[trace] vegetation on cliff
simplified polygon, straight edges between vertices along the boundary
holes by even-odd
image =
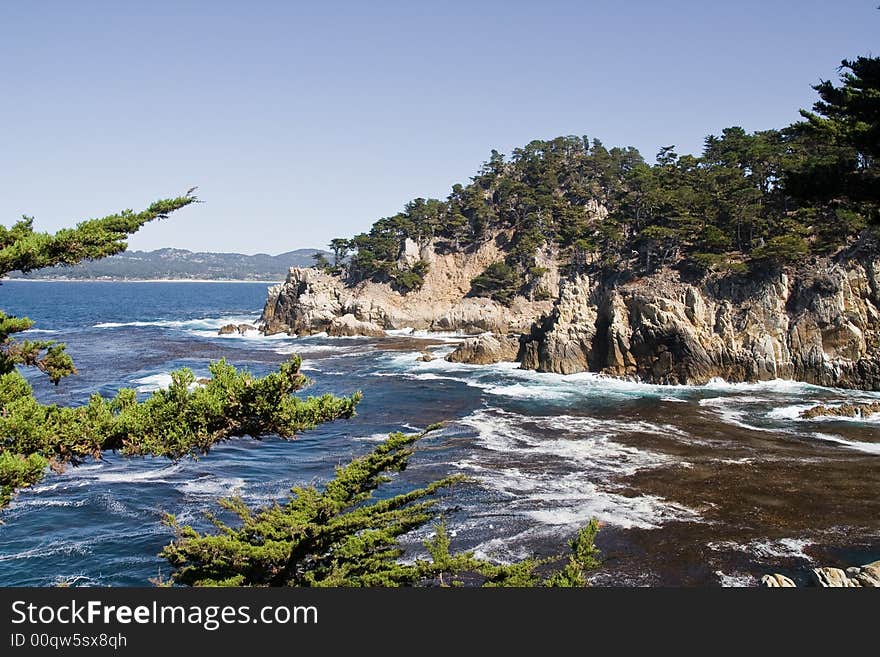
[[[395,283],[402,277],[406,283],[398,286],[403,292],[419,287],[425,271],[411,275],[412,266],[399,263],[400,245],[407,237],[421,245],[432,239],[439,252],[472,248],[492,236],[502,235],[507,256],[474,279],[472,293],[507,302],[516,294],[528,294],[544,271],[535,261],[540,249],[552,248],[571,271],[597,266],[647,275],[671,263],[698,272],[721,270],[743,271],[799,261],[811,254],[825,255],[856,240],[880,220],[880,175],[877,164],[880,136],[880,58],[861,57],[841,64],[841,85],[824,81],[814,87],[820,98],[811,111],[802,111],[804,120],[784,128],[749,133],[736,126],[706,138],[701,156],[679,155],[672,146],[663,148],[650,165],[635,148],[606,148],[599,140],[572,136],[530,142],[506,158],[495,150],[468,185],[456,184],[445,200],[418,198],[407,204],[402,212],[378,220],[368,232],[330,244],[336,256],[332,269],[355,281],[370,279]]]
[[[166,520],[177,531],[177,539],[161,552],[174,569],[169,583],[206,586],[391,586],[479,584],[489,586],[586,586],[588,571],[598,566],[598,551],[593,542],[599,525],[594,519],[570,542],[571,554],[548,559],[530,558],[504,566],[479,559],[469,552],[457,553],[450,551],[450,539],[442,524],[437,525],[434,537],[425,542],[429,559],[400,560],[405,555],[398,538],[438,518],[436,493],[463,480],[459,477],[447,477],[408,492],[373,499],[377,488],[391,480],[389,474],[404,470],[413,452],[413,443],[438,426],[432,426],[420,434],[392,434],[371,452],[336,470],[336,476],[320,490],[313,485],[294,488],[285,502],[254,510],[237,497],[221,501],[223,508],[237,518],[237,527],[212,517],[216,532],[202,534],[189,526],[180,526],[171,515]]]

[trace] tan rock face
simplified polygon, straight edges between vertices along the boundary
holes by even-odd
[[[306,335],[330,330],[335,318],[352,315],[354,319],[384,329],[412,328],[477,333],[489,331],[502,334],[526,331],[539,314],[549,312],[553,304],[552,300],[532,301],[518,297],[509,308],[486,298],[467,298],[472,279],[484,271],[488,265],[503,259],[506,253],[497,245],[505,240],[501,233],[470,252],[436,253],[430,243],[419,248],[412,242],[405,244],[401,252],[401,262],[410,264],[420,259],[430,264],[422,289],[403,295],[392,289],[389,284],[366,281],[349,287],[338,277],[313,269],[291,268],[285,283],[270,287],[260,326],[267,333],[286,332],[299,335]],[[553,269],[548,268],[548,281],[544,284],[553,291],[552,271],[559,275],[554,262]]]
[[[385,335],[385,331],[377,325],[371,322],[366,322],[356,319],[354,315],[350,314],[346,314],[341,317],[334,318],[331,322],[327,330],[328,335],[333,336],[372,336],[379,337]]]
[[[766,587],[797,587],[793,580],[781,574],[769,574],[763,576],[761,579],[761,586]]]
[[[544,324],[541,339],[529,341],[524,351],[522,364],[524,368],[568,374],[592,369],[593,344],[596,337],[597,309],[595,294],[597,287],[587,276],[580,276],[563,284],[560,294],[552,314]]]
[[[486,298],[468,298],[471,280],[492,263],[504,259],[507,234],[499,233],[473,250],[437,253],[431,244],[404,244],[400,255],[407,263],[419,259],[430,264],[422,289],[402,296],[385,283],[363,282],[349,287],[339,278],[314,269],[291,269],[285,283],[271,288],[260,325],[264,332],[315,333],[379,335],[380,330],[407,328],[503,335],[525,334],[518,354],[524,368],[566,374],[591,371],[667,384],[703,384],[716,376],[732,382],[787,378],[825,386],[880,390],[880,258],[861,256],[821,260],[789,273],[766,273],[688,281],[671,269],[646,278],[623,280],[619,274],[603,277],[598,273],[561,279],[556,254],[549,250],[540,252],[535,260],[544,270],[531,291],[534,299],[552,296],[552,300],[531,301],[518,296],[508,307]]]
[[[880,587],[880,561],[876,561],[860,567],[856,566],[847,568],[844,572],[841,568],[827,567],[813,568],[810,572],[810,585],[825,588],[849,588],[858,587],[875,588]],[[797,585],[790,579],[780,574],[766,574],[761,579],[761,586],[768,587],[793,587]]]
[[[852,573],[852,577],[859,581],[863,587],[871,587],[880,588],[880,560],[879,560],[855,569],[856,572]]]
[[[826,567],[821,568],[815,568],[811,570],[811,578],[814,584],[820,587],[861,587],[861,583],[854,579],[850,579],[844,571],[838,568]]]
[[[790,378],[820,385],[880,390],[880,313],[878,309],[878,260],[854,260],[832,265],[826,261],[790,275],[782,273],[736,277],[693,283],[682,280],[674,270],[621,284],[580,276],[565,283],[551,315],[534,326],[523,348],[523,368],[566,374],[587,371],[637,377],[654,383],[701,384],[716,376],[732,382]]]
[[[226,324],[218,330],[218,335],[238,334],[243,335],[249,331],[256,331],[257,327],[247,324]]]
[[[446,357],[446,361],[473,364],[490,364],[507,361],[516,361],[519,349],[519,341],[517,337],[487,334],[474,338],[470,338],[460,343],[456,349]]]

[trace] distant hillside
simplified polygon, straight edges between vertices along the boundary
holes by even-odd
[[[299,249],[273,256],[266,254],[247,255],[235,253],[194,252],[180,249],[166,248],[153,251],[129,251],[97,261],[83,263],[70,267],[52,267],[29,273],[11,272],[8,277],[19,279],[58,279],[91,280],[105,279],[128,280],[189,279],[279,281],[284,279],[290,267],[308,267],[314,263],[312,255],[318,251],[329,257],[329,253],[315,249]]]

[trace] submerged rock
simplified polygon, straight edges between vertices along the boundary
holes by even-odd
[[[434,356],[430,353],[426,351],[420,354],[417,358],[417,362],[430,362],[435,360]]]
[[[818,405],[804,411],[800,414],[802,418],[810,419],[823,416],[842,417],[867,417],[876,413],[880,413],[880,402],[874,402],[872,403],[844,404],[837,406],[830,406]]]
[[[243,335],[249,331],[256,331],[257,327],[247,324],[227,324],[220,328],[217,335],[224,335],[237,333]]]
[[[458,345],[456,349],[446,357],[446,361],[471,364],[492,364],[507,361],[515,361],[518,355],[519,347],[519,340],[514,337],[487,334],[474,338],[467,339]]]

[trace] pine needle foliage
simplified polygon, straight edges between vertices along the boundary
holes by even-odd
[[[99,457],[104,450],[118,450],[127,455],[156,455],[173,459],[207,453],[211,446],[233,436],[261,436],[273,434],[288,438],[324,422],[352,415],[361,396],[357,393],[349,397],[325,395],[303,399],[293,395],[309,382],[300,372],[300,358],[293,357],[274,372],[260,378],[239,370],[222,360],[210,365],[211,379],[198,385],[191,370],[183,369],[173,373],[171,385],[139,403],[134,389],[122,389],[115,397],[107,399],[95,393],[85,405],[72,408],[41,404],[34,396],[30,385],[18,371],[0,375],[0,508],[8,503],[14,490],[41,481],[47,464],[60,471],[68,463],[77,463],[88,457]]]
[[[594,519],[571,543],[572,553],[560,571],[552,568],[561,558],[525,560],[511,564],[496,564],[477,558],[470,552],[452,552],[450,538],[442,523],[437,524],[434,536],[424,543],[429,557],[403,561],[404,551],[398,538],[439,518],[437,493],[462,482],[464,477],[450,476],[398,495],[376,499],[374,495],[380,486],[392,480],[390,474],[404,470],[414,452],[413,445],[436,425],[419,434],[393,433],[372,451],[337,469],[334,477],[320,490],[314,485],[293,488],[287,500],[252,510],[240,497],[221,500],[220,505],[238,521],[233,525],[209,515],[216,531],[202,533],[168,515],[165,520],[175,531],[177,538],[160,552],[173,568],[171,579],[160,583],[199,586],[390,587],[405,586],[480,584],[490,586],[586,586],[588,571],[598,565],[598,551],[592,543],[599,525]]]
[[[300,371],[301,360],[296,356],[281,365],[279,370],[260,378],[222,361],[210,364],[210,380],[198,382],[192,371],[185,369],[172,373],[172,385],[139,402],[133,389],[121,389],[113,399],[94,394],[85,405],[70,407],[40,404],[18,367],[35,366],[57,385],[61,379],[77,371],[63,344],[47,341],[15,340],[13,335],[30,329],[35,323],[27,317],[16,317],[0,312],[0,510],[8,504],[16,490],[42,480],[48,466],[60,472],[66,464],[101,455],[104,450],[118,450],[127,455],[157,455],[173,459],[206,453],[213,444],[234,436],[278,435],[286,439],[324,422],[353,415],[361,396],[337,397],[330,395],[302,399],[294,395],[310,382]],[[191,190],[181,197],[157,201],[141,212],[125,211],[99,219],[91,219],[52,234],[33,231],[33,219],[26,217],[9,228],[0,225],[0,275],[16,269],[23,271],[105,257],[125,250],[127,236],[148,222],[166,217],[171,213],[197,201]]]

